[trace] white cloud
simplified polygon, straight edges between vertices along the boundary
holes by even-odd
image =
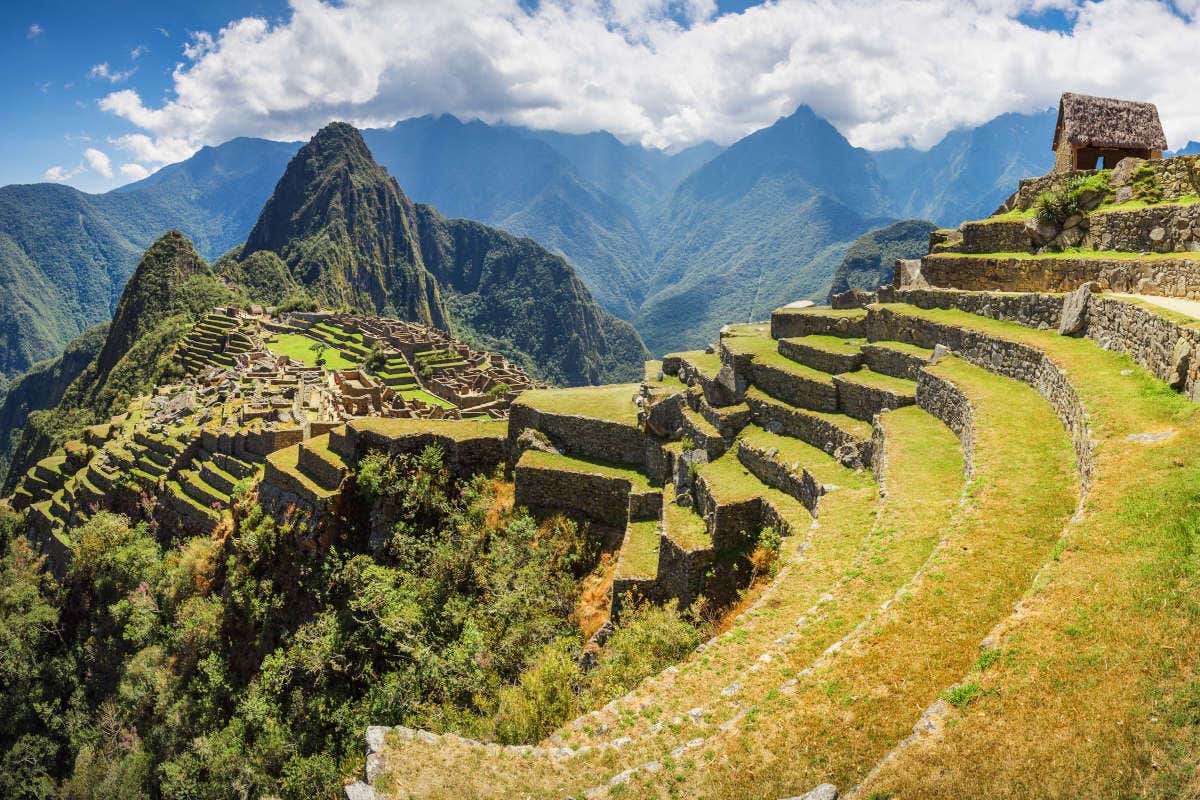
[[[44,29],[40,24],[34,23],[29,26],[27,31],[26,38],[30,40],[34,39],[40,36],[44,33]]]
[[[107,178],[113,178],[113,171],[111,161],[108,155],[101,151],[95,148],[87,148],[84,153],[85,160],[92,170]]]
[[[145,45],[139,44],[130,51],[130,58],[135,61],[148,52],[149,52],[149,48]]]
[[[89,72],[88,77],[94,79],[102,79],[114,84],[123,82],[129,78],[137,71],[136,67],[129,70],[122,71],[112,69],[106,61],[93,66]]]
[[[56,165],[49,168],[43,173],[43,179],[52,182],[63,182],[67,181],[83,172],[86,168],[82,163],[72,168],[66,168],[60,165]]]
[[[150,171],[145,167],[138,163],[131,162],[120,165],[120,174],[131,181],[141,180],[149,175]]]
[[[100,107],[133,123],[141,132],[120,142],[140,163],[157,163],[242,134],[290,140],[307,136],[332,118],[377,125],[423,113],[444,113],[567,131],[608,130],[625,140],[675,148],[708,139],[728,143],[807,103],[861,147],[879,148],[908,143],[927,148],[953,128],[978,124],[1006,111],[1033,111],[1051,107],[1064,89],[1157,101],[1172,145],[1200,136],[1200,89],[1178,72],[1200,48],[1200,21],[1195,0],[1170,5],[1152,0],[902,0],[774,0],[736,15],[716,15],[713,0],[544,0],[531,12],[515,0],[444,0],[433,5],[380,0],[292,0],[290,17],[276,25],[254,17],[234,21],[215,34],[193,33],[173,74],[173,90],[164,104],[149,104],[134,90],[113,92]],[[1067,34],[1024,24],[1020,16],[1058,10],[1076,23]]]

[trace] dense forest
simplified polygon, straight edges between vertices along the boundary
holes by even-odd
[[[581,589],[604,568],[584,528],[558,517],[539,522],[512,506],[512,486],[497,475],[456,482],[446,473],[442,452],[433,447],[412,457],[367,456],[356,470],[357,511],[346,512],[332,541],[311,539],[304,528],[264,514],[244,487],[238,490],[233,521],[216,535],[169,541],[152,520],[136,523],[104,511],[68,533],[74,558],[61,583],[51,577],[22,535],[17,515],[0,516],[0,654],[0,795],[9,798],[311,798],[336,796],[344,779],[361,768],[361,735],[367,724],[405,724],[509,743],[534,741],[582,709],[602,705],[689,651],[706,635],[702,623],[651,605],[628,614],[587,673],[577,663],[584,637]],[[386,509],[391,532],[380,549],[368,551],[368,529]]]

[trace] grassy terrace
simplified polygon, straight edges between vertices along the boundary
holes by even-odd
[[[860,370],[839,375],[839,379],[866,386],[889,391],[903,395],[911,395],[915,393],[916,385],[914,381],[882,374],[865,368]]]
[[[714,379],[721,368],[722,364],[719,354],[715,353],[707,353],[702,350],[670,354],[668,357],[674,356],[689,364],[709,379]]]
[[[722,343],[733,355],[751,355],[756,363],[782,370],[819,383],[831,384],[832,379],[831,375],[791,360],[778,352],[776,340],[764,336],[738,336],[725,338]]]
[[[796,337],[786,340],[791,342],[818,350],[843,355],[853,355],[858,353],[866,340],[857,338],[847,338],[829,335],[814,334],[801,337]]]
[[[423,389],[416,388],[414,389],[398,389],[399,394],[406,400],[411,400],[418,399],[427,404],[444,408],[455,408],[454,404]]]
[[[670,672],[640,687],[609,711],[585,717],[581,726],[565,725],[558,733],[573,745],[596,744],[621,736],[633,736],[634,742],[618,751],[595,752],[562,761],[480,753],[448,747],[394,742],[402,765],[392,785],[421,797],[561,797],[604,782],[619,770],[654,759],[664,760],[664,780],[691,797],[692,784],[673,777],[696,763],[691,755],[663,758],[671,749],[695,737],[711,736],[743,707],[756,719],[758,703],[779,696],[778,685],[806,666],[898,590],[920,568],[950,522],[962,488],[962,461],[956,438],[944,426],[916,408],[883,414],[890,465],[887,497],[879,507],[875,485],[837,490],[822,498],[820,520],[802,557],[794,556],[806,537],[785,538],[780,574],[751,608],[735,619],[733,627]],[[674,716],[698,708],[703,712],[700,722],[673,723]],[[627,797],[645,796],[638,776],[623,794]],[[776,770],[784,774],[798,753],[787,752],[786,765],[771,757]],[[450,774],[471,778],[456,781],[452,791],[443,778]],[[727,697],[720,690],[737,684],[742,688]],[[658,721],[666,724],[655,734],[651,727]],[[771,797],[766,791],[753,797]]]
[[[628,480],[634,492],[650,492],[650,484],[646,476],[634,469],[592,461],[564,455],[533,450],[527,450],[522,453],[518,466],[594,475],[610,478]]]
[[[638,579],[653,579],[657,573],[659,546],[658,520],[651,520],[629,523],[614,575],[615,578]]]
[[[744,428],[739,437],[749,445],[763,450],[776,449],[778,453],[777,458],[784,463],[807,469],[820,484],[858,489],[875,483],[868,471],[850,469],[836,462],[828,453],[799,439],[770,433],[754,425]]]
[[[352,420],[347,425],[357,431],[375,433],[384,436],[395,438],[428,434],[447,438],[456,441],[464,441],[488,436],[502,438],[507,437],[507,422],[503,420],[428,420],[393,418],[364,418]]]
[[[936,748],[916,747],[899,752],[864,789],[863,796],[998,796],[1035,783],[1045,796],[1185,796],[1196,758],[1195,697],[1200,675],[1196,659],[1198,634],[1196,540],[1200,517],[1195,486],[1200,485],[1200,425],[1196,407],[1132,364],[1127,357],[1099,349],[1093,343],[950,311],[928,311],[899,306],[899,312],[975,329],[1042,348],[1068,374],[1089,412],[1092,436],[1099,442],[1093,483],[1080,520],[1073,524],[1033,589],[1025,613],[1011,621],[1000,640],[995,662],[964,675],[974,698],[957,712],[962,721],[947,728]],[[1128,441],[1131,434],[1169,433],[1161,444]],[[1157,769],[1136,769],[1153,759]]]
[[[873,613],[870,624],[857,630],[845,647],[772,697],[767,695],[737,733],[713,738],[689,765],[670,777],[686,784],[693,797],[781,797],[801,793],[824,780],[849,789],[909,733],[921,712],[972,669],[980,642],[997,622],[1007,617],[1042,565],[1053,558],[1057,541],[1076,504],[1077,492],[1072,449],[1049,405],[1025,385],[989,374],[955,359],[947,359],[932,369],[968,394],[976,414],[975,475],[961,509],[930,481],[916,497],[941,496],[953,518],[951,525],[922,529],[941,535],[928,560],[890,608]],[[910,477],[893,447],[919,446],[893,427],[888,444],[889,496]],[[884,415],[888,425],[920,424],[924,412],[909,409]],[[668,787],[659,774],[638,789],[638,796],[667,796]],[[907,454],[915,466],[950,449],[944,447]],[[787,769],[778,769],[778,753],[791,754]],[[912,796],[931,796],[927,789]],[[882,519],[881,532],[891,527]],[[942,460],[942,471],[953,463]]]
[[[317,366],[317,353],[310,348],[319,341],[302,334],[278,333],[266,344],[272,351],[279,355],[285,355],[308,366]],[[358,365],[354,362],[348,359],[331,345],[323,353],[326,369],[349,369]]]
[[[768,395],[759,388],[752,386],[746,390],[746,396],[748,400],[784,407],[801,414],[821,419],[845,431],[858,440],[869,440],[872,435],[871,423],[856,419],[843,414],[823,412],[793,407]]]
[[[545,413],[577,416],[615,422],[633,426],[637,426],[637,410],[633,400],[639,390],[639,384],[617,384],[603,386],[560,389],[529,390],[519,395],[514,404],[526,406]]]
[[[824,306],[811,306],[803,308],[783,308],[777,309],[772,313],[790,315],[795,314],[837,318],[856,319],[865,317],[867,313],[866,309],[857,308],[853,309],[835,309]]]
[[[933,352],[932,348],[927,348],[912,344],[903,342],[891,341],[876,341],[869,344],[897,352],[915,356],[920,358],[927,359],[931,356]]]
[[[691,508],[678,505],[675,501],[675,490],[671,484],[664,488],[663,499],[663,530],[673,542],[686,551],[701,550],[712,546],[712,541],[703,519]]]

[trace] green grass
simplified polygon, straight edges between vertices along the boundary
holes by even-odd
[[[855,319],[866,317],[867,310],[862,308],[844,309],[834,309],[830,307],[817,306],[802,308],[780,308],[775,310],[773,314],[791,314],[838,318]]]
[[[806,346],[813,349],[841,355],[854,355],[860,352],[862,346],[866,341],[865,339],[840,337],[831,335],[814,334],[782,340],[799,345]]]
[[[927,360],[933,353],[932,348],[928,348],[909,343],[893,341],[876,341],[869,344],[897,352],[919,357]]]
[[[647,477],[635,469],[553,453],[549,453],[536,450],[526,450],[521,456],[517,466],[599,476],[630,481],[632,492],[644,493],[650,490],[650,484]]]
[[[269,349],[278,355],[285,355],[307,366],[317,366],[317,353],[311,349],[316,340],[306,335],[299,334],[279,333],[268,344]],[[324,350],[325,368],[330,369],[348,369],[356,367],[357,363],[353,362],[346,358],[333,346],[329,346]]]
[[[399,394],[406,400],[412,400],[417,399],[431,405],[449,409],[455,407],[454,404],[423,389],[400,389]]]
[[[633,426],[637,426],[637,409],[633,401],[639,390],[639,384],[614,384],[601,386],[564,389],[553,389],[531,390],[524,392],[517,397],[515,404],[529,407],[545,413],[577,416],[610,421]]]
[[[776,340],[768,338],[746,336],[729,338],[723,341],[724,346],[734,355],[750,355],[758,363],[781,370],[812,381],[832,386],[832,375],[792,360],[778,352]]]
[[[677,357],[689,364],[707,378],[713,380],[723,365],[718,353],[709,353],[699,350],[671,354],[666,357]]]
[[[866,369],[839,375],[839,379],[862,385],[884,390],[903,395],[915,395],[916,383],[913,381],[886,375]]]
[[[673,486],[669,485],[663,489],[663,522],[664,532],[670,540],[686,552],[708,549],[712,547],[712,541],[704,521],[692,508],[678,505],[675,501],[675,491]]]
[[[630,579],[651,579],[656,577],[659,554],[659,542],[658,521],[654,519],[629,523],[621,550],[614,577]]]

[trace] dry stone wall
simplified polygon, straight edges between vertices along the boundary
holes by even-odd
[[[635,426],[574,415],[545,413],[517,402],[510,411],[509,445],[516,453],[516,438],[527,428],[542,432],[557,446],[569,454],[591,459],[644,468],[651,455],[649,451],[656,446],[645,433]]]
[[[872,309],[869,318],[869,339],[890,339],[931,347],[941,344],[966,361],[994,373],[1016,379],[1032,387],[1050,403],[1066,429],[1074,445],[1081,482],[1085,489],[1089,486],[1094,462],[1086,412],[1066,375],[1043,352],[1032,347],[964,328],[900,314],[886,308]]]

